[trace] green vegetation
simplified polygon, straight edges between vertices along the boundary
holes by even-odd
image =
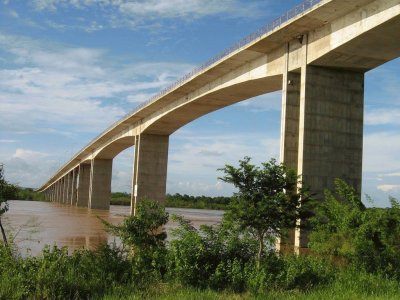
[[[188,208],[203,209],[207,209],[224,210],[231,201],[231,197],[226,197],[218,196],[220,197],[198,196],[190,196],[185,194],[183,195],[177,193],[173,195],[167,194],[166,197],[166,207]]]
[[[182,195],[177,193],[173,195],[169,194],[166,195],[166,207],[186,208],[205,209],[209,209],[222,210],[226,208],[229,203],[231,199],[230,197],[222,197],[196,196]],[[121,192],[114,192],[111,196],[110,204],[115,205],[124,205],[129,206],[131,203],[131,196],[129,193]]]
[[[105,245],[93,251],[83,249],[70,254],[66,248],[45,247],[40,256],[23,258],[13,249],[13,245],[0,244],[0,299],[224,299],[398,299],[400,294],[400,256],[399,252],[400,228],[400,204],[395,199],[391,199],[392,207],[383,209],[367,208],[363,205],[354,190],[340,180],[336,180],[336,191],[326,191],[326,201],[314,207],[315,215],[310,221],[312,232],[310,237],[311,255],[307,256],[283,255],[276,253],[272,247],[274,240],[282,235],[284,226],[293,226],[293,219],[301,214],[296,205],[299,197],[292,189],[298,178],[289,170],[273,161],[264,164],[259,168],[251,165],[249,158],[240,162],[239,168],[227,166],[223,169],[226,175],[223,179],[238,186],[240,190],[226,209],[226,213],[220,225],[195,228],[181,216],[171,216],[180,226],[173,232],[174,238],[167,244],[165,232],[160,229],[167,223],[169,217],[164,208],[152,201],[144,201],[139,204],[135,216],[129,216],[119,226],[105,222],[106,229],[121,239],[122,246]],[[253,221],[240,214],[239,208],[246,210],[252,215]],[[272,230],[266,231],[261,220],[266,220]],[[265,211],[267,206],[275,216],[268,216]],[[258,232],[263,232],[263,240]]]
[[[39,201],[46,201],[44,195],[41,193],[35,191],[34,189],[30,188],[25,188],[17,186],[17,191],[16,195],[12,198],[8,198],[14,200],[20,200]]]
[[[219,178],[224,181],[233,184],[238,190],[229,206],[225,215],[225,222],[228,222],[239,227],[240,232],[249,232],[258,243],[257,264],[258,270],[266,241],[274,244],[277,238],[279,238],[285,229],[296,227],[296,221],[300,216],[300,208],[305,209],[305,195],[301,190],[299,193],[295,192],[298,184],[298,177],[295,171],[288,168],[281,164],[277,164],[276,160],[272,159],[269,162],[263,163],[261,168],[250,164],[250,158],[245,156],[244,160],[239,160],[239,169],[227,164],[222,170],[226,176]],[[300,199],[304,200],[300,204]]]
[[[110,205],[119,205],[130,206],[131,204],[131,194],[124,192],[113,192],[111,195]]]

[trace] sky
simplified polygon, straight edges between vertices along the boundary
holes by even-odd
[[[66,0],[0,0],[0,163],[4,164],[5,176],[8,181],[26,187],[38,188],[59,168],[102,131],[143,102],[196,67],[269,22],[300,2],[296,0],[277,1],[272,0]],[[217,170],[227,164],[237,165],[239,159],[249,155],[256,165],[273,157],[279,159],[281,100],[281,92],[275,92],[244,101],[204,116],[183,127],[170,136],[167,192],[193,195],[230,196],[235,189],[217,179],[224,174]],[[396,59],[365,74],[365,110],[363,172],[363,193],[372,196],[375,206],[387,206],[389,195],[400,198],[400,95],[398,91],[400,84],[400,60]],[[118,155],[113,162],[112,191],[131,191],[133,148],[129,148]]]

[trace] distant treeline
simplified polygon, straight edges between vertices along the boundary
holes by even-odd
[[[209,209],[221,210],[225,209],[229,203],[231,199],[230,197],[226,197],[192,196],[186,194],[182,195],[178,193],[172,195],[167,193],[165,207],[186,208]],[[44,195],[35,191],[33,188],[25,188],[14,185],[10,185],[7,194],[7,199],[12,200],[27,200],[46,201]],[[115,205],[122,205],[129,206],[131,203],[131,194],[124,192],[113,192],[111,195],[111,199],[110,204]]]
[[[5,189],[3,197],[8,200],[27,200],[34,201],[32,200],[41,201],[45,201],[44,195],[35,191],[33,188],[26,188],[22,187],[12,184],[7,183],[6,189]]]
[[[172,195],[170,194],[166,194],[166,207],[192,208],[205,209],[225,209],[229,203],[231,198],[219,196],[220,197],[198,196],[191,196],[186,194],[182,195],[178,193]],[[131,196],[129,193],[121,192],[112,193],[111,200],[111,205],[130,205],[131,200]]]

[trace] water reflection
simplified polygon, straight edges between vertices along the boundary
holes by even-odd
[[[104,226],[99,219],[99,217],[113,224],[117,224],[121,222],[125,216],[129,214],[129,207],[119,206],[111,206],[109,211],[83,208],[69,206],[57,203],[9,200],[10,207],[9,211],[4,215],[4,223],[9,232],[12,232],[15,239],[16,245],[24,256],[27,252],[37,256],[45,245],[68,246],[71,251],[82,247],[93,249],[100,244],[107,242],[113,242],[116,238],[104,231]],[[180,209],[166,208],[170,214],[179,214],[190,220],[197,227],[201,224],[217,224],[221,219],[222,211],[190,209]],[[170,221],[166,227],[167,233],[177,225]]]

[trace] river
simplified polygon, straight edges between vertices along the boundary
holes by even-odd
[[[50,202],[9,200],[9,211],[4,214],[3,221],[5,227],[9,234],[13,234],[15,243],[19,251],[23,256],[39,254],[45,245],[67,246],[70,251],[80,248],[85,247],[92,249],[98,245],[105,242],[111,243],[116,239],[112,236],[104,231],[104,226],[101,222],[98,217],[102,218],[113,224],[117,224],[122,222],[123,218],[129,214],[130,207],[124,206],[117,206],[111,205],[109,210],[98,210],[71,206]],[[221,220],[223,212],[214,210],[187,209],[179,208],[166,208],[170,215],[175,214],[181,215],[187,219],[191,220],[194,226],[198,227],[202,224],[217,224]],[[175,228],[177,224],[171,221],[166,226],[167,233],[171,234],[171,229]]]

